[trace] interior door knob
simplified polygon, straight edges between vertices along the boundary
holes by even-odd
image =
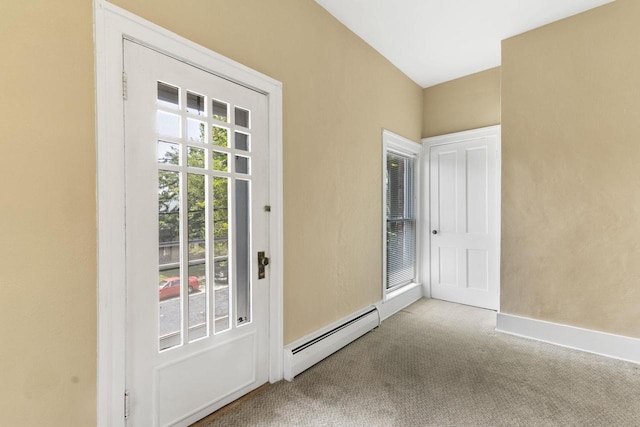
[[[437,230],[433,230],[432,233],[433,234],[435,235],[439,233],[438,232]]]

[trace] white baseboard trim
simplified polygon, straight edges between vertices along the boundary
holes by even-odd
[[[419,300],[423,297],[423,290],[421,285],[416,283],[412,283],[401,288],[386,295],[385,296],[384,300],[377,303],[375,305],[379,311],[381,320],[384,320],[415,302]]]
[[[566,347],[634,363],[640,364],[640,339],[633,338],[560,324],[501,313],[497,313],[496,331]]]

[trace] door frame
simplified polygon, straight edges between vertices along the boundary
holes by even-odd
[[[271,261],[270,266],[271,283],[269,293],[269,381],[273,383],[283,379],[283,190],[282,167],[282,83],[201,46],[103,0],[94,0],[94,21],[96,100],[97,228],[97,291],[98,295],[97,346],[97,426],[124,426],[126,316],[125,187],[124,107],[123,98],[126,94],[126,83],[123,78],[123,39],[128,39],[168,54],[177,59],[264,94],[268,100],[270,189],[271,212],[269,221],[270,241],[269,248]]]
[[[424,297],[431,298],[431,228],[430,203],[431,199],[430,188],[430,168],[431,158],[430,151],[431,147],[457,143],[489,137],[497,137],[497,150],[496,169],[498,185],[496,192],[498,206],[496,222],[496,227],[498,234],[498,241],[501,242],[501,163],[501,125],[495,125],[486,127],[437,136],[424,138],[422,140],[423,149],[422,162],[422,188],[426,189],[426,197],[422,197],[422,209],[425,213],[423,217],[426,224],[422,229],[423,254],[422,263]],[[498,293],[500,296],[501,245],[500,242],[497,247],[498,271]],[[498,312],[500,312],[500,298],[498,298]]]

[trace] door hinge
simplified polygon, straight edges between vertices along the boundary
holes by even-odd
[[[128,98],[128,90],[127,75],[125,71],[123,71],[122,74],[122,90],[123,100],[125,100],[125,102]]]
[[[130,398],[129,392],[127,391],[125,391],[124,396],[124,416],[125,420],[129,418]]]

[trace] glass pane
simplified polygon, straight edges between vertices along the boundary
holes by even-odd
[[[192,167],[205,168],[205,150],[201,148],[193,147],[189,146],[188,149],[187,162],[187,166]]]
[[[160,170],[158,174],[158,213],[159,235],[159,349],[163,350],[181,344],[181,328],[182,308],[180,302],[180,279],[181,275],[180,262],[180,181],[178,172]]]
[[[188,290],[189,294],[188,309],[188,340],[192,341],[208,335],[207,320],[207,298],[206,273],[207,269],[206,248],[206,228],[205,191],[205,176],[197,174],[187,174],[188,207],[187,222],[189,243],[188,244]]]
[[[157,141],[157,157],[159,163],[179,165],[179,145],[162,141]]]
[[[204,96],[192,93],[187,91],[187,112],[194,114],[201,115],[205,115],[205,100]]]
[[[415,278],[415,262],[416,230],[415,221],[387,221],[387,289],[412,282]]]
[[[156,127],[158,134],[165,136],[177,137],[179,138],[181,134],[180,124],[181,120],[179,115],[158,111],[157,114],[157,127]]]
[[[187,119],[187,128],[186,132],[188,140],[193,141],[205,143],[206,141],[206,124],[200,121],[192,119]]]
[[[228,171],[228,154],[226,153],[214,151],[213,154],[213,170],[220,171]]]
[[[228,129],[214,126],[212,128],[212,143],[217,146],[224,147],[228,147]]]
[[[167,107],[171,107],[175,108],[179,107],[179,88],[160,82],[158,82],[157,89],[157,97],[159,104]]]
[[[229,221],[228,212],[228,178],[213,177],[213,211],[214,243],[214,316],[215,320],[214,329],[216,333],[226,330],[230,328],[229,316],[230,312],[229,273],[229,258],[228,225]]]
[[[415,279],[416,235],[414,204],[414,168],[415,158],[387,152],[387,178],[386,182],[387,210],[387,234],[386,238],[387,246],[387,289],[409,283]]]
[[[235,165],[236,169],[236,173],[240,173],[247,174],[249,173],[249,166],[250,162],[249,158],[244,157],[240,156],[236,156],[235,159],[236,159],[236,163]]]
[[[228,122],[228,104],[217,100],[212,100],[212,117],[217,120],[225,122]]]
[[[250,240],[249,197],[249,182],[242,180],[236,180],[235,190],[235,225],[236,237],[235,241],[236,269],[236,297],[237,323],[239,324],[250,321],[251,306],[250,301],[251,290]]]
[[[414,193],[413,189],[414,183],[414,159],[392,153],[387,153],[387,215],[388,219],[394,219],[413,218],[414,214]]]
[[[235,109],[235,124],[239,126],[242,126],[248,128],[250,127],[250,123],[249,112],[250,111],[237,107]]]
[[[235,148],[239,150],[249,151],[249,135],[237,132],[235,132]]]

